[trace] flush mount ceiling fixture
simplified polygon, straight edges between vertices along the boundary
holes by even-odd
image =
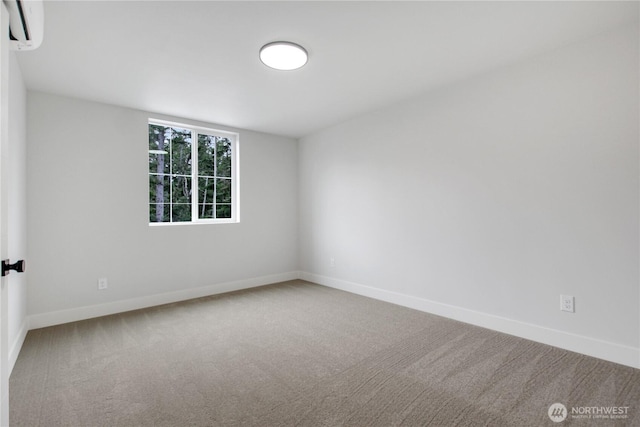
[[[289,71],[300,68],[307,63],[308,55],[306,50],[301,46],[292,42],[280,41],[265,44],[260,50],[260,58],[263,63],[269,67],[279,70]]]

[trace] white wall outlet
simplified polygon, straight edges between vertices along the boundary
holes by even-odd
[[[574,297],[572,296],[564,295],[560,295],[560,307],[561,311],[571,312],[571,313],[575,312],[574,305]]]
[[[106,290],[108,287],[108,283],[107,278],[99,278],[98,281],[98,290]]]
[[[330,259],[330,267],[333,268],[335,267],[335,259],[336,258],[332,257]]]

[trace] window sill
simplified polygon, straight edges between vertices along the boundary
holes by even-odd
[[[194,222],[178,222],[148,223],[150,227],[166,227],[179,226],[200,225],[208,225],[231,224],[236,224],[240,222],[239,220],[232,219],[224,220],[205,220]]]

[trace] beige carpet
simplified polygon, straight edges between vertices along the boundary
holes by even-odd
[[[409,309],[301,281],[290,282],[31,331],[27,337],[10,380],[10,418],[12,426],[394,426],[448,425],[527,426],[562,425],[587,426],[640,425],[640,371]],[[567,418],[563,423],[553,423],[547,414],[550,405],[557,402],[572,407],[627,407],[627,418],[615,420]]]

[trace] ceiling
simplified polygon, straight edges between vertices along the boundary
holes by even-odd
[[[208,122],[299,138],[352,117],[446,85],[638,20],[638,2],[314,2],[122,1],[45,1],[45,28],[43,45],[37,50],[17,53],[27,88]],[[302,44],[309,52],[309,63],[299,70],[282,72],[270,69],[258,60],[260,46],[280,39]]]

